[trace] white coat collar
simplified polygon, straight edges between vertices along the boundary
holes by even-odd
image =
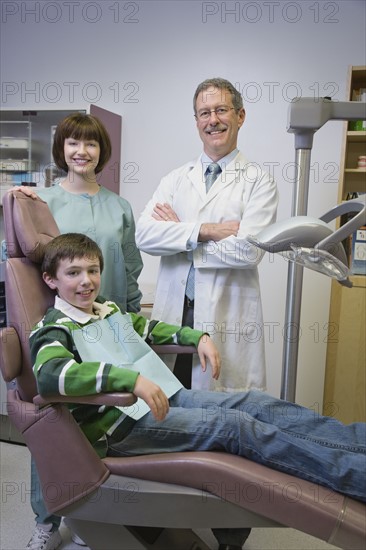
[[[206,192],[202,163],[202,155],[197,159],[195,163],[192,163],[190,171],[188,173],[189,178],[200,195],[201,199],[206,203],[214,197],[224,188],[229,185],[238,178],[242,178],[245,173],[249,163],[240,150],[233,160],[228,164],[223,172],[219,176],[207,195]]]

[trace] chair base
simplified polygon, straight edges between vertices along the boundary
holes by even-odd
[[[106,546],[110,550],[120,550],[125,547],[131,550],[166,550],[169,548],[176,550],[210,550],[210,547],[195,533],[189,529],[171,529],[167,528],[163,529],[153,528],[129,527],[68,518],[65,521],[66,525],[74,532],[78,534],[88,545],[91,550],[105,550]]]

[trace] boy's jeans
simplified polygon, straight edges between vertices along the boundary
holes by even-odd
[[[136,454],[145,454],[186,451],[224,451],[245,457],[273,468],[327,487],[366,502],[365,476],[366,462],[366,423],[356,423],[346,426],[334,419],[322,416],[316,411],[274,398],[267,394],[255,390],[244,393],[225,393],[182,389],[170,399],[170,412],[162,422],[156,422],[151,412],[139,420],[128,435],[121,441],[115,441],[110,436],[108,455],[113,456],[132,456]]]

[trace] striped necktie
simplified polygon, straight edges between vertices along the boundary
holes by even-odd
[[[209,190],[221,172],[222,171],[218,163],[211,163],[207,168],[206,173],[205,171],[205,176],[206,192],[208,193]]]

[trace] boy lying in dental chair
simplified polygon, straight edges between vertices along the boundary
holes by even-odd
[[[108,392],[132,391],[138,398],[136,404],[126,408],[89,405],[70,405],[74,417],[100,456],[124,456],[185,451],[223,451],[245,457],[267,466],[325,486],[365,502],[366,424],[356,423],[346,426],[334,419],[321,416],[310,410],[257,391],[234,394],[185,389],[150,347],[148,343],[196,345],[203,369],[210,363],[213,377],[218,378],[220,370],[220,359],[213,343],[207,334],[185,327],[181,328],[156,321],[149,321],[135,313],[127,314],[114,303],[98,297],[103,263],[102,254],[97,244],[86,236],[76,233],[59,235],[47,245],[42,266],[43,279],[50,288],[56,291],[55,304],[33,330],[30,337],[32,361],[40,395],[59,395],[80,396]]]

